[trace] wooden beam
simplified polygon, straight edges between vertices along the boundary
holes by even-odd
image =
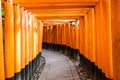
[[[90,3],[88,2],[98,2],[98,0],[33,0],[35,1],[31,0],[13,0],[13,3],[47,3],[45,2],[50,3],[56,2],[57,3],[68,2],[72,2],[70,3],[75,2],[82,2],[82,3],[86,2]]]
[[[19,4],[27,9],[49,9],[47,8],[52,9],[56,9],[63,8],[61,9],[68,8],[77,8],[80,7],[78,8],[85,7],[94,7],[95,6],[97,2],[74,2],[70,3],[72,2],[62,3],[58,3],[52,2],[54,3],[49,3],[45,2],[47,3],[21,3]]]
[[[51,17],[62,16],[60,17],[69,16],[84,16],[86,14],[84,13],[80,13],[78,14],[35,14],[36,17],[41,17],[39,16],[43,17],[41,16],[47,17]]]
[[[79,19],[79,17],[75,16],[67,16],[59,17],[61,16],[49,17],[38,17],[40,16],[36,17],[41,20],[70,20]]]
[[[34,13],[32,14],[43,14],[47,13],[52,14],[59,14],[57,13],[61,14],[72,13],[88,13],[86,12],[90,9],[88,8],[77,8],[73,9],[39,9],[35,10],[37,9],[31,9],[27,11]]]

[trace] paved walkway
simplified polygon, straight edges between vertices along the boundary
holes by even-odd
[[[40,76],[38,80],[80,80],[80,79],[76,70],[74,66],[74,65],[69,58],[62,54],[57,52],[44,49],[43,48],[42,56],[44,56],[46,60],[46,64],[43,71]]]

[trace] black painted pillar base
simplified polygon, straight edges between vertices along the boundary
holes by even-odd
[[[19,73],[15,73],[14,79],[17,80],[21,80],[21,72],[17,72]]]
[[[29,77],[29,64],[25,66],[25,80],[30,80]]]
[[[32,60],[29,64],[29,78],[31,79],[33,74],[32,71]]]
[[[15,80],[14,77],[12,78],[7,78],[4,80]]]
[[[25,80],[25,68],[21,70],[21,80]]]

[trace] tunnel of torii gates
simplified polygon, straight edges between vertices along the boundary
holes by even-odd
[[[0,80],[13,80],[13,78],[17,80],[18,75],[19,76],[24,77],[29,75],[29,77],[26,77],[25,80],[30,80],[32,73],[26,74],[25,73],[26,70],[27,72],[31,71],[31,66],[32,66],[34,70],[36,66],[35,61],[40,58],[41,54],[42,44],[42,42],[46,43],[50,43],[52,44],[68,46],[69,47],[79,51],[79,53],[89,60],[89,61],[93,63],[104,73],[107,78],[115,80],[120,80],[120,25],[120,0],[12,0],[0,0],[1,15],[0,22]],[[70,19],[72,21],[76,21],[76,23],[73,27],[70,23]],[[20,79],[23,80],[25,79]]]

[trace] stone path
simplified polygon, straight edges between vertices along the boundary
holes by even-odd
[[[48,50],[44,49],[43,48],[42,55],[43,56],[44,56],[46,60],[46,64],[43,71],[38,79],[39,80],[80,80],[79,76],[74,66],[74,65],[70,59],[64,55],[58,52]]]

